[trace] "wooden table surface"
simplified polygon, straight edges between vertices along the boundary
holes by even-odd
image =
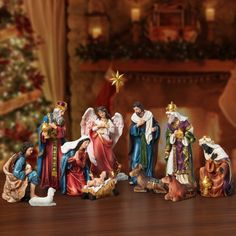
[[[43,236],[50,235],[63,235],[67,236],[74,235],[112,236],[125,235],[129,236],[146,235],[186,235],[190,236],[215,235],[236,235],[236,195],[226,198],[218,198],[216,199],[204,198],[199,195],[195,198],[175,203],[164,200],[163,195],[151,193],[134,193],[132,187],[128,185],[127,181],[117,183],[117,188],[120,194],[115,197],[111,197],[93,201],[80,199],[79,197],[72,197],[61,195],[58,191],[55,196],[57,206],[53,207],[32,207],[27,203],[8,203],[2,199],[0,201],[0,236],[11,235],[39,235]],[[1,193],[5,177],[0,174],[0,183]],[[38,192],[43,195],[45,191],[39,190]]]

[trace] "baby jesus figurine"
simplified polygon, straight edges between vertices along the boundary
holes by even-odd
[[[103,184],[107,175],[106,172],[107,171],[102,171],[99,178],[94,178],[92,174],[90,174],[91,178],[92,178],[92,180],[88,180],[87,182],[87,186],[90,187],[97,187]]]
[[[107,196],[113,196],[118,194],[118,193],[115,188],[117,180],[114,178],[110,178],[106,179],[107,175],[106,171],[102,171],[100,175],[100,177],[96,178],[93,177],[93,175],[91,175],[92,180],[88,180],[87,183],[88,184],[84,186],[82,190],[83,193],[81,197],[84,199],[88,199],[93,200],[106,197]]]

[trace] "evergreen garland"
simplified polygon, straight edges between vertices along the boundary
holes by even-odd
[[[231,43],[227,42],[220,44],[212,42],[197,42],[193,43],[182,40],[165,42],[158,42],[154,43],[147,40],[142,40],[139,44],[125,43],[121,43],[111,40],[109,43],[96,41],[92,42],[86,45],[80,44],[76,50],[76,54],[80,59],[84,61],[88,60],[95,61],[102,59],[110,60],[115,59],[163,59],[173,61],[201,60],[208,59],[231,60],[236,59],[236,45],[232,45]]]

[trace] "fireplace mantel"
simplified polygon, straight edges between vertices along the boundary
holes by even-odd
[[[170,62],[162,60],[153,60],[149,59],[139,60],[122,60],[110,60],[112,61],[104,60],[100,60],[96,62],[87,61],[80,63],[80,72],[106,72],[110,65],[113,70],[117,70],[123,72],[141,72],[145,73],[153,72],[151,73],[166,72],[170,73],[181,72],[187,72],[191,73],[196,72],[200,73],[221,72],[228,72],[232,70],[235,65],[236,64],[232,61],[209,60],[197,61]]]

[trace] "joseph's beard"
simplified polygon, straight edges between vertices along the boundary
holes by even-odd
[[[136,112],[136,114],[138,117],[142,117],[143,116],[143,112]]]

